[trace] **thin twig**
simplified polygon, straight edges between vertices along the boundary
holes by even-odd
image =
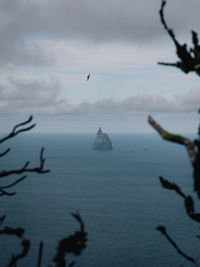
[[[28,240],[22,240],[21,245],[22,245],[22,249],[21,253],[20,253],[15,256],[13,255],[10,261],[7,266],[8,267],[16,266],[16,264],[18,260],[23,258],[26,257],[29,251],[30,247],[30,241]]]
[[[38,259],[37,263],[37,267],[41,267],[42,258],[43,252],[43,241],[41,241],[39,247]]]
[[[9,148],[5,150],[5,151],[0,154],[0,157],[2,157],[6,155],[6,154],[10,152],[11,149]]]
[[[56,255],[53,260],[56,264],[56,267],[66,267],[65,255],[70,254],[80,255],[82,251],[82,250],[86,248],[87,234],[88,233],[84,232],[84,223],[78,211],[71,213],[71,215],[77,220],[80,225],[80,231],[76,231],[74,234],[67,237],[61,240],[60,241],[58,245]],[[74,260],[73,262],[66,266],[73,266],[75,264]]]
[[[179,67],[179,64],[177,63],[170,63],[162,62],[158,62],[159,65],[170,66],[175,67]]]
[[[75,211],[77,212],[71,212],[71,215],[79,222],[80,226],[80,231],[82,231],[83,233],[84,229],[84,223],[82,219],[78,210]]]
[[[4,190],[0,189],[0,197],[7,195],[8,196],[12,196],[16,194],[16,192],[11,192],[11,193]]]
[[[173,31],[173,30],[168,27],[166,22],[165,19],[164,14],[164,10],[166,3],[166,2],[167,1],[163,0],[161,4],[161,7],[159,11],[160,17],[161,22],[165,29],[168,33],[170,37],[171,37],[175,44],[175,45],[179,44],[175,37],[175,35]]]
[[[4,138],[0,139],[0,143],[2,143],[7,140],[14,137],[15,136],[22,132],[25,132],[30,130],[35,127],[36,124],[32,124],[31,126],[24,128],[22,128],[18,130],[17,129],[22,126],[26,125],[32,121],[33,120],[33,116],[30,116],[29,119],[21,123],[20,123],[13,127],[12,131],[6,136]]]
[[[157,229],[159,231],[163,234],[172,245],[177,251],[180,255],[181,255],[186,259],[189,261],[195,263],[193,264],[197,264],[197,263],[194,258],[191,257],[184,253],[172,239],[168,234],[165,227],[163,226],[158,226]]]
[[[24,232],[25,232],[23,228],[13,228],[5,226],[3,230],[0,230],[0,234],[4,234],[17,236],[21,238],[25,237],[24,236]]]
[[[28,177],[26,176],[24,176],[14,182],[8,185],[4,186],[0,186],[0,189],[5,189],[10,188],[14,186],[25,179],[26,178]]]
[[[0,172],[0,178],[1,178],[11,175],[15,174],[19,174],[31,172],[42,173],[47,173],[51,170],[44,170],[44,165],[45,159],[43,158],[44,148],[42,148],[40,154],[40,165],[39,167],[31,168],[27,168],[29,164],[29,161],[27,161],[21,169],[9,170],[8,171],[4,170]]]
[[[18,128],[25,125],[29,123],[33,120],[33,116],[32,115],[28,118],[29,119],[25,121],[21,123],[20,123],[13,127],[12,133],[14,134],[15,132],[17,134],[21,129],[16,132],[17,128]]]

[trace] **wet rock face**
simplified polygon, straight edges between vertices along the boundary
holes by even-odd
[[[107,134],[102,132],[101,128],[100,127],[96,135],[96,138],[93,145],[92,144],[92,149],[97,150],[104,151],[111,150],[113,149],[111,140],[110,140],[108,135]]]

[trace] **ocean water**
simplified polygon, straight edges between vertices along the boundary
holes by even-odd
[[[160,175],[169,180],[176,182],[186,194],[193,195],[192,184],[192,169],[184,147],[164,141],[156,134],[109,134],[115,150],[103,152],[90,150],[96,135],[88,134],[48,134],[24,134],[9,141],[1,148],[12,147],[11,152],[5,157],[1,159],[1,169],[21,168],[26,160],[30,160],[30,167],[38,165],[40,147],[45,146],[46,167],[52,171],[44,175],[30,174],[28,178],[14,188],[17,193],[14,197],[1,197],[0,215],[7,214],[5,225],[12,227],[24,227],[26,239],[31,240],[31,248],[28,256],[19,262],[19,267],[36,266],[39,242],[43,239],[44,245],[44,250],[42,266],[50,265],[55,254],[58,241],[79,229],[79,224],[70,216],[71,211],[79,210],[84,222],[88,237],[87,248],[83,251],[81,256],[71,256],[68,260],[76,260],[76,266],[87,267],[141,267],[158,266],[162,267],[173,266],[193,266],[179,255],[171,245],[155,228],[159,225],[165,225],[170,235],[185,253],[196,258],[200,255],[200,242],[194,235],[199,234],[199,225],[189,219],[185,212],[183,200],[176,193],[162,188],[158,179]],[[21,251],[20,240],[16,237],[0,235],[0,266],[5,267],[12,254]],[[1,182],[12,181],[11,177],[6,177]]]

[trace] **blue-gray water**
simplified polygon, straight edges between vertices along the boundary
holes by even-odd
[[[79,226],[75,220],[71,217],[70,212],[78,209],[83,217],[88,235],[87,247],[80,257],[70,257],[78,261],[76,266],[91,267],[105,267],[109,266],[126,267],[136,266],[141,267],[158,266],[162,267],[173,266],[191,266],[188,262],[181,257],[159,232],[155,230],[157,225],[165,225],[169,233],[185,252],[194,257],[198,256],[200,251],[200,242],[194,235],[199,233],[198,224],[190,220],[185,213],[182,199],[174,192],[162,189],[157,176],[161,175],[165,178],[176,182],[186,194],[192,194],[192,169],[184,147],[163,141],[156,133],[152,135],[120,134],[111,134],[114,150],[108,152],[92,151],[90,148],[96,136],[91,134],[75,135],[48,135],[30,134],[18,136],[6,143],[13,148],[8,155],[1,159],[1,169],[5,169],[21,167],[28,158],[31,162],[31,166],[37,165],[39,161],[39,151],[41,147],[45,147],[46,168],[51,169],[50,173],[42,175],[34,174],[28,175],[28,179],[15,187],[17,194],[11,198],[7,197],[1,198],[0,215],[7,214],[5,225],[13,227],[25,227],[25,237],[31,240],[31,249],[29,255],[19,263],[19,267],[36,266],[38,247],[40,240],[44,241],[43,267],[51,264],[59,240],[73,233]],[[5,266],[12,253],[16,253],[21,250],[19,238],[0,235],[0,266]]]

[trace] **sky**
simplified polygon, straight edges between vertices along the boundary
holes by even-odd
[[[97,131],[100,125],[106,133],[138,133],[155,132],[147,122],[147,116],[151,115],[165,128],[169,131],[179,133],[197,133],[199,121],[200,91],[199,78],[193,73],[186,75],[178,69],[158,65],[157,61],[176,62],[177,58],[173,44],[160,22],[158,12],[161,4],[161,0],[46,0],[0,0],[0,128],[0,132],[8,132],[15,124],[25,120],[32,114],[37,125],[32,132],[51,133],[92,133]],[[179,41],[190,43],[192,29],[198,33],[200,22],[200,0],[168,0],[165,12],[166,20],[169,26],[173,28]],[[90,80],[85,79],[90,72]]]

